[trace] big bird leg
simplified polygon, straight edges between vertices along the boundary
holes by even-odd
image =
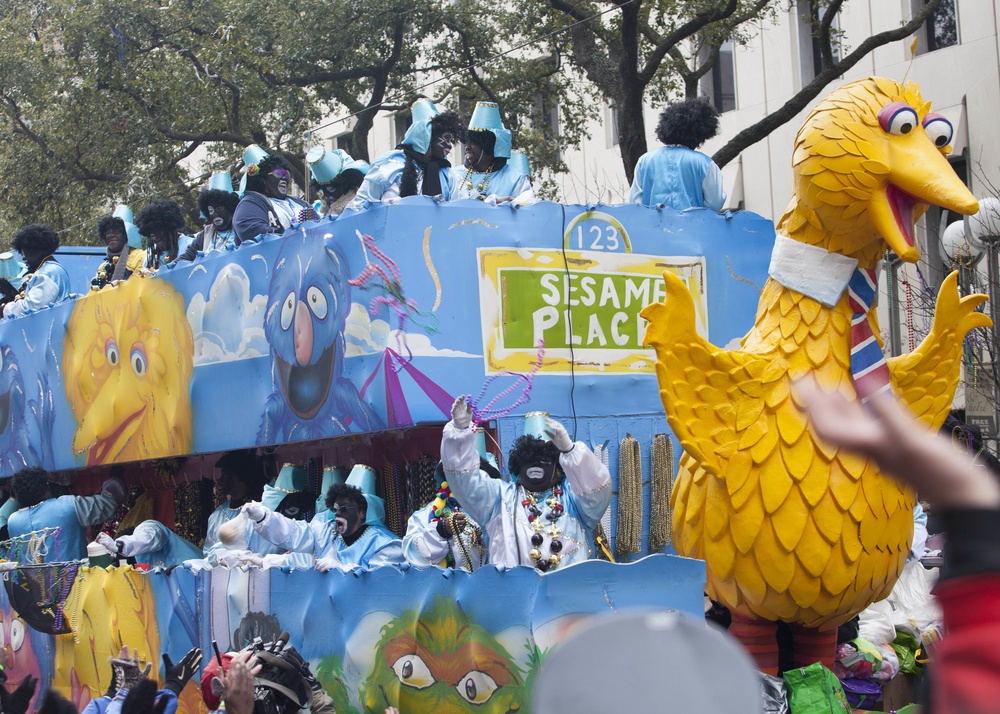
[[[728,630],[730,634],[737,638],[754,659],[759,670],[767,674],[775,676],[779,675],[778,668],[778,646],[776,638],[776,623],[772,621],[747,617],[736,612],[731,612],[732,621]]]
[[[837,641],[837,630],[821,631],[799,625],[791,625],[793,642],[792,651],[792,660],[795,667],[804,667],[817,662],[832,670],[835,662]]]

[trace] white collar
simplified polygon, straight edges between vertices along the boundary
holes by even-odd
[[[835,306],[848,285],[858,264],[856,259],[797,241],[779,233],[776,237],[769,268],[769,276],[783,286],[801,293],[830,307]]]

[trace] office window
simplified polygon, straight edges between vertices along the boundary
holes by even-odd
[[[736,109],[735,73],[732,41],[727,40],[720,47],[711,71],[712,83],[712,98],[715,108],[721,113]]]
[[[933,51],[958,44],[958,34],[957,13],[955,0],[942,0],[937,8],[928,18],[924,26],[926,37],[927,51]],[[923,4],[927,5],[927,0],[923,0]]]
[[[333,140],[333,148],[340,149],[353,156],[353,140],[352,133],[345,133],[335,137]]]
[[[607,120],[606,124],[607,132],[607,146],[610,148],[618,145],[620,140],[620,133],[617,108],[612,102],[607,109]]]
[[[797,4],[799,22],[798,37],[799,35],[801,86],[807,84],[823,70],[822,45],[819,36],[820,25],[828,9],[826,0],[800,0]],[[830,33],[832,56],[834,62],[839,62],[843,54],[843,45],[839,14],[833,17],[830,26]]]
[[[412,124],[412,113],[410,109],[407,109],[394,115],[393,128],[394,139],[393,146],[397,145],[401,143],[407,131]]]

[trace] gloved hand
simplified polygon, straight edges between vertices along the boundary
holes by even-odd
[[[164,665],[165,681],[165,688],[179,696],[185,685],[197,672],[202,661],[203,655],[200,648],[194,647],[175,665],[168,654],[164,653],[162,657]]]
[[[96,542],[103,546],[111,555],[127,555],[123,552],[122,545],[122,541],[117,541],[106,533],[102,532],[96,537]]]
[[[130,654],[128,646],[123,646],[121,653],[118,657],[110,660],[113,671],[113,677],[117,679],[119,688],[131,689],[148,676],[153,664],[148,663],[144,669],[140,669],[140,663],[137,649]]]
[[[472,419],[472,411],[471,406],[466,403],[465,396],[463,395],[457,398],[453,404],[451,412],[452,418],[452,422],[457,429],[462,430],[470,428]]]
[[[270,511],[260,503],[251,501],[245,504],[244,505],[241,510],[253,523],[258,524],[263,522]]]
[[[126,491],[122,480],[116,477],[112,477],[104,481],[101,488],[102,495],[107,495],[113,499],[117,504],[121,504],[124,500]]]
[[[251,551],[243,551],[238,553],[238,557],[241,564],[244,564],[259,568],[264,568],[264,558],[260,555]]]
[[[224,566],[230,568],[235,568],[242,565],[241,556],[245,551],[219,550],[221,551],[216,551],[216,560],[218,565]]]
[[[164,696],[157,697],[157,686],[155,681],[145,680],[130,689],[122,704],[121,714],[163,714],[168,704],[168,697]]]
[[[38,679],[29,674],[24,679],[13,692],[8,693],[5,688],[0,687],[0,705],[5,714],[24,714],[28,711],[31,701],[34,696],[38,683]]]
[[[565,453],[571,452],[575,445],[569,436],[564,426],[553,418],[546,417],[546,427],[545,431],[553,443],[560,452]]]
[[[327,572],[335,569],[343,571],[344,567],[337,557],[324,557],[316,560],[314,567],[318,572]]]

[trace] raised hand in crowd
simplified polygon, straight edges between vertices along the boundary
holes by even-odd
[[[169,702],[168,697],[164,696],[157,697],[157,683],[153,680],[145,679],[130,689],[122,705],[121,714],[163,714]]]
[[[21,682],[13,692],[8,692],[5,687],[0,686],[0,706],[5,714],[24,714],[27,712],[37,687],[38,679],[29,674]]]
[[[225,702],[227,714],[253,714],[254,707],[253,692],[253,677],[262,669],[259,664],[252,668],[249,664],[252,656],[248,651],[234,655],[227,672],[221,676],[223,687],[223,698]]]
[[[165,671],[165,689],[169,690],[178,696],[188,681],[198,672],[203,656],[200,648],[196,647],[190,650],[178,663],[174,664],[168,654],[164,653],[162,657]]]

